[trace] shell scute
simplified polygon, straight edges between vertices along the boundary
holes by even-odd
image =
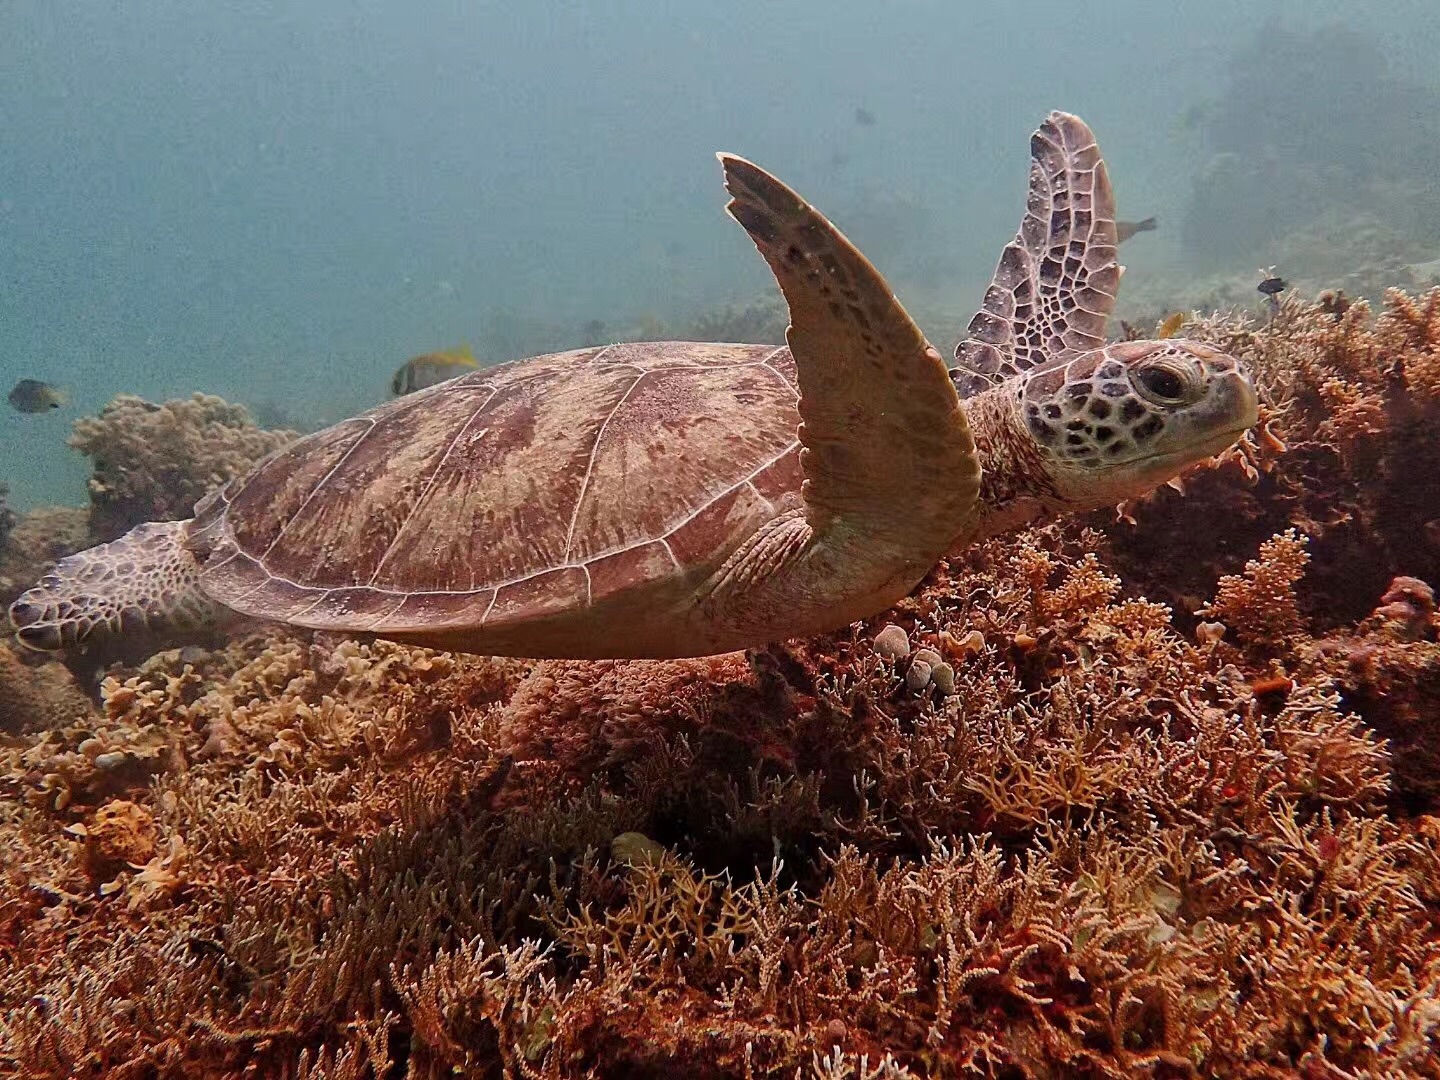
[[[731,463],[762,463],[781,454],[794,439],[794,411],[782,390],[783,382],[772,370],[758,365],[742,368],[651,370],[635,382],[622,405],[611,413],[590,463],[585,491],[576,511],[567,557],[581,562],[661,535],[698,506],[725,493],[739,478]]]
[[[607,556],[600,557],[587,564],[589,574],[592,601],[599,601],[622,591],[658,581],[671,576],[677,569],[677,561],[665,541],[657,540],[627,548]]]
[[[503,624],[519,618],[541,617],[584,606],[588,601],[588,581],[585,569],[581,567],[567,566],[548,571],[502,586],[497,591],[492,609],[485,619],[486,625]]]
[[[784,504],[788,510],[791,504],[799,506],[798,494],[801,490],[804,478],[801,464],[799,447],[784,454],[757,472],[751,481],[760,494],[777,505]]]
[[[425,592],[406,595],[400,607],[387,617],[387,626],[397,629],[419,630],[424,629],[437,630],[452,627],[478,626],[491,609],[496,590],[487,588],[471,592]]]
[[[670,533],[666,539],[678,562],[683,567],[698,565],[708,560],[716,550],[725,545],[726,538],[754,531],[775,514],[775,508],[747,483],[725,493]]]
[[[257,562],[247,556],[241,556],[216,571],[208,571],[206,584],[208,588],[222,587],[228,571],[237,585],[249,581],[252,588],[257,575],[265,582],[266,602],[275,619],[292,619],[313,608],[320,594],[312,587],[301,586],[287,580],[267,577]]]
[[[797,409],[793,370],[787,350],[763,346],[646,343],[558,354],[476,372],[392,402],[294,444],[196,512],[196,549],[206,560],[203,583],[214,597],[247,613],[321,627],[395,632],[500,625],[584,607],[597,600],[667,581],[718,558],[774,514],[780,501],[798,499]]]
[[[490,429],[528,439],[535,407],[523,390],[535,391],[534,383],[498,390],[484,386],[453,387],[449,393],[408,408],[372,414],[373,427],[303,509],[283,529],[265,559],[267,566],[300,581],[328,588],[370,584],[415,589],[470,588],[473,583],[452,573],[418,574],[410,581],[381,571],[388,562],[404,569],[405,546],[408,538],[436,538],[436,493],[461,470],[455,467],[472,456],[482,416]]]
[[[362,586],[360,587],[331,589],[320,593],[311,606],[300,615],[303,620],[313,619],[322,624],[346,625],[365,630],[379,624],[401,606],[404,597]]]
[[[226,502],[237,542],[247,551],[263,553],[286,522],[293,518],[324,479],[371,428],[364,418],[353,418],[306,437],[255,472],[246,483],[228,485],[220,498]]]
[[[512,581],[565,563],[566,528],[582,487],[587,464],[605,414],[620,402],[637,377],[634,371],[618,368],[590,370],[569,378],[547,377],[499,387],[483,410],[472,417],[443,466],[435,470],[424,498],[395,536],[383,564],[372,569],[376,584],[404,591],[468,590]]]

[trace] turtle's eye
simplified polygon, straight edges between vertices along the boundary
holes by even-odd
[[[1169,366],[1156,365],[1142,369],[1135,376],[1135,382],[1140,392],[1155,403],[1164,405],[1181,403],[1187,397],[1187,381],[1182,373]]]

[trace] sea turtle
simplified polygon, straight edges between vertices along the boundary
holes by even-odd
[[[21,641],[54,649],[214,602],[247,615],[309,627],[487,654],[586,658],[698,656],[833,630],[898,602],[947,551],[1047,513],[1095,508],[1136,496],[1235,441],[1257,418],[1256,392],[1238,361],[1206,345],[1178,339],[1105,345],[1104,328],[1120,280],[1112,193],[1094,136],[1078,117],[1053,112],[1034,135],[1028,208],[950,370],[871,265],[819,212],[754,163],[721,153],[730,215],[744,227],[772,269],[791,311],[788,347],[676,342],[607,345],[485,368],[396,400],[291,444],[200,502],[191,521],[143,524],[120,539],[64,559],[10,608]]]

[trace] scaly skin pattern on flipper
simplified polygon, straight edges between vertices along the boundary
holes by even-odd
[[[944,364],[878,272],[827,219],[774,177],[744,159],[721,153],[726,185],[733,197],[726,209],[745,229],[775,275],[792,315],[787,337],[798,374],[807,520],[819,532],[838,519],[863,524],[872,539],[928,548],[936,531],[943,533],[965,522],[978,492],[978,468],[966,418]]]
[[[1104,345],[1106,323],[1113,307],[1123,269],[1118,263],[1114,197],[1095,136],[1077,116],[1054,111],[1032,136],[1030,180],[1026,210],[1014,241],[1005,247],[981,307],[970,323],[967,337],[956,347],[954,379],[963,398],[1066,354],[1074,354]]]
[[[189,522],[144,523],[118,539],[64,558],[10,606],[10,617],[18,640],[28,648],[49,651],[72,647],[97,634],[116,634],[159,627],[204,626],[216,617],[215,605],[197,588],[201,568],[185,544]]]
[[[732,200],[726,209],[746,230],[776,277],[792,316],[787,338],[798,374],[803,514],[765,534],[721,573],[701,604],[712,606],[711,617],[734,628],[740,639],[756,640],[770,628],[793,625],[806,634],[837,627],[892,604],[916,585],[974,515],[981,470],[968,422],[943,361],[895,297],[887,282],[832,224],[785,185],[743,158],[720,154]]]

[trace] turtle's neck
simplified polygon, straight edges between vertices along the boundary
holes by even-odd
[[[1013,389],[1006,384],[965,400],[964,405],[982,467],[981,486],[972,528],[957,538],[952,550],[991,536],[1011,531],[1063,508],[1063,500],[1055,488],[1041,450],[1021,422],[1015,409]]]

